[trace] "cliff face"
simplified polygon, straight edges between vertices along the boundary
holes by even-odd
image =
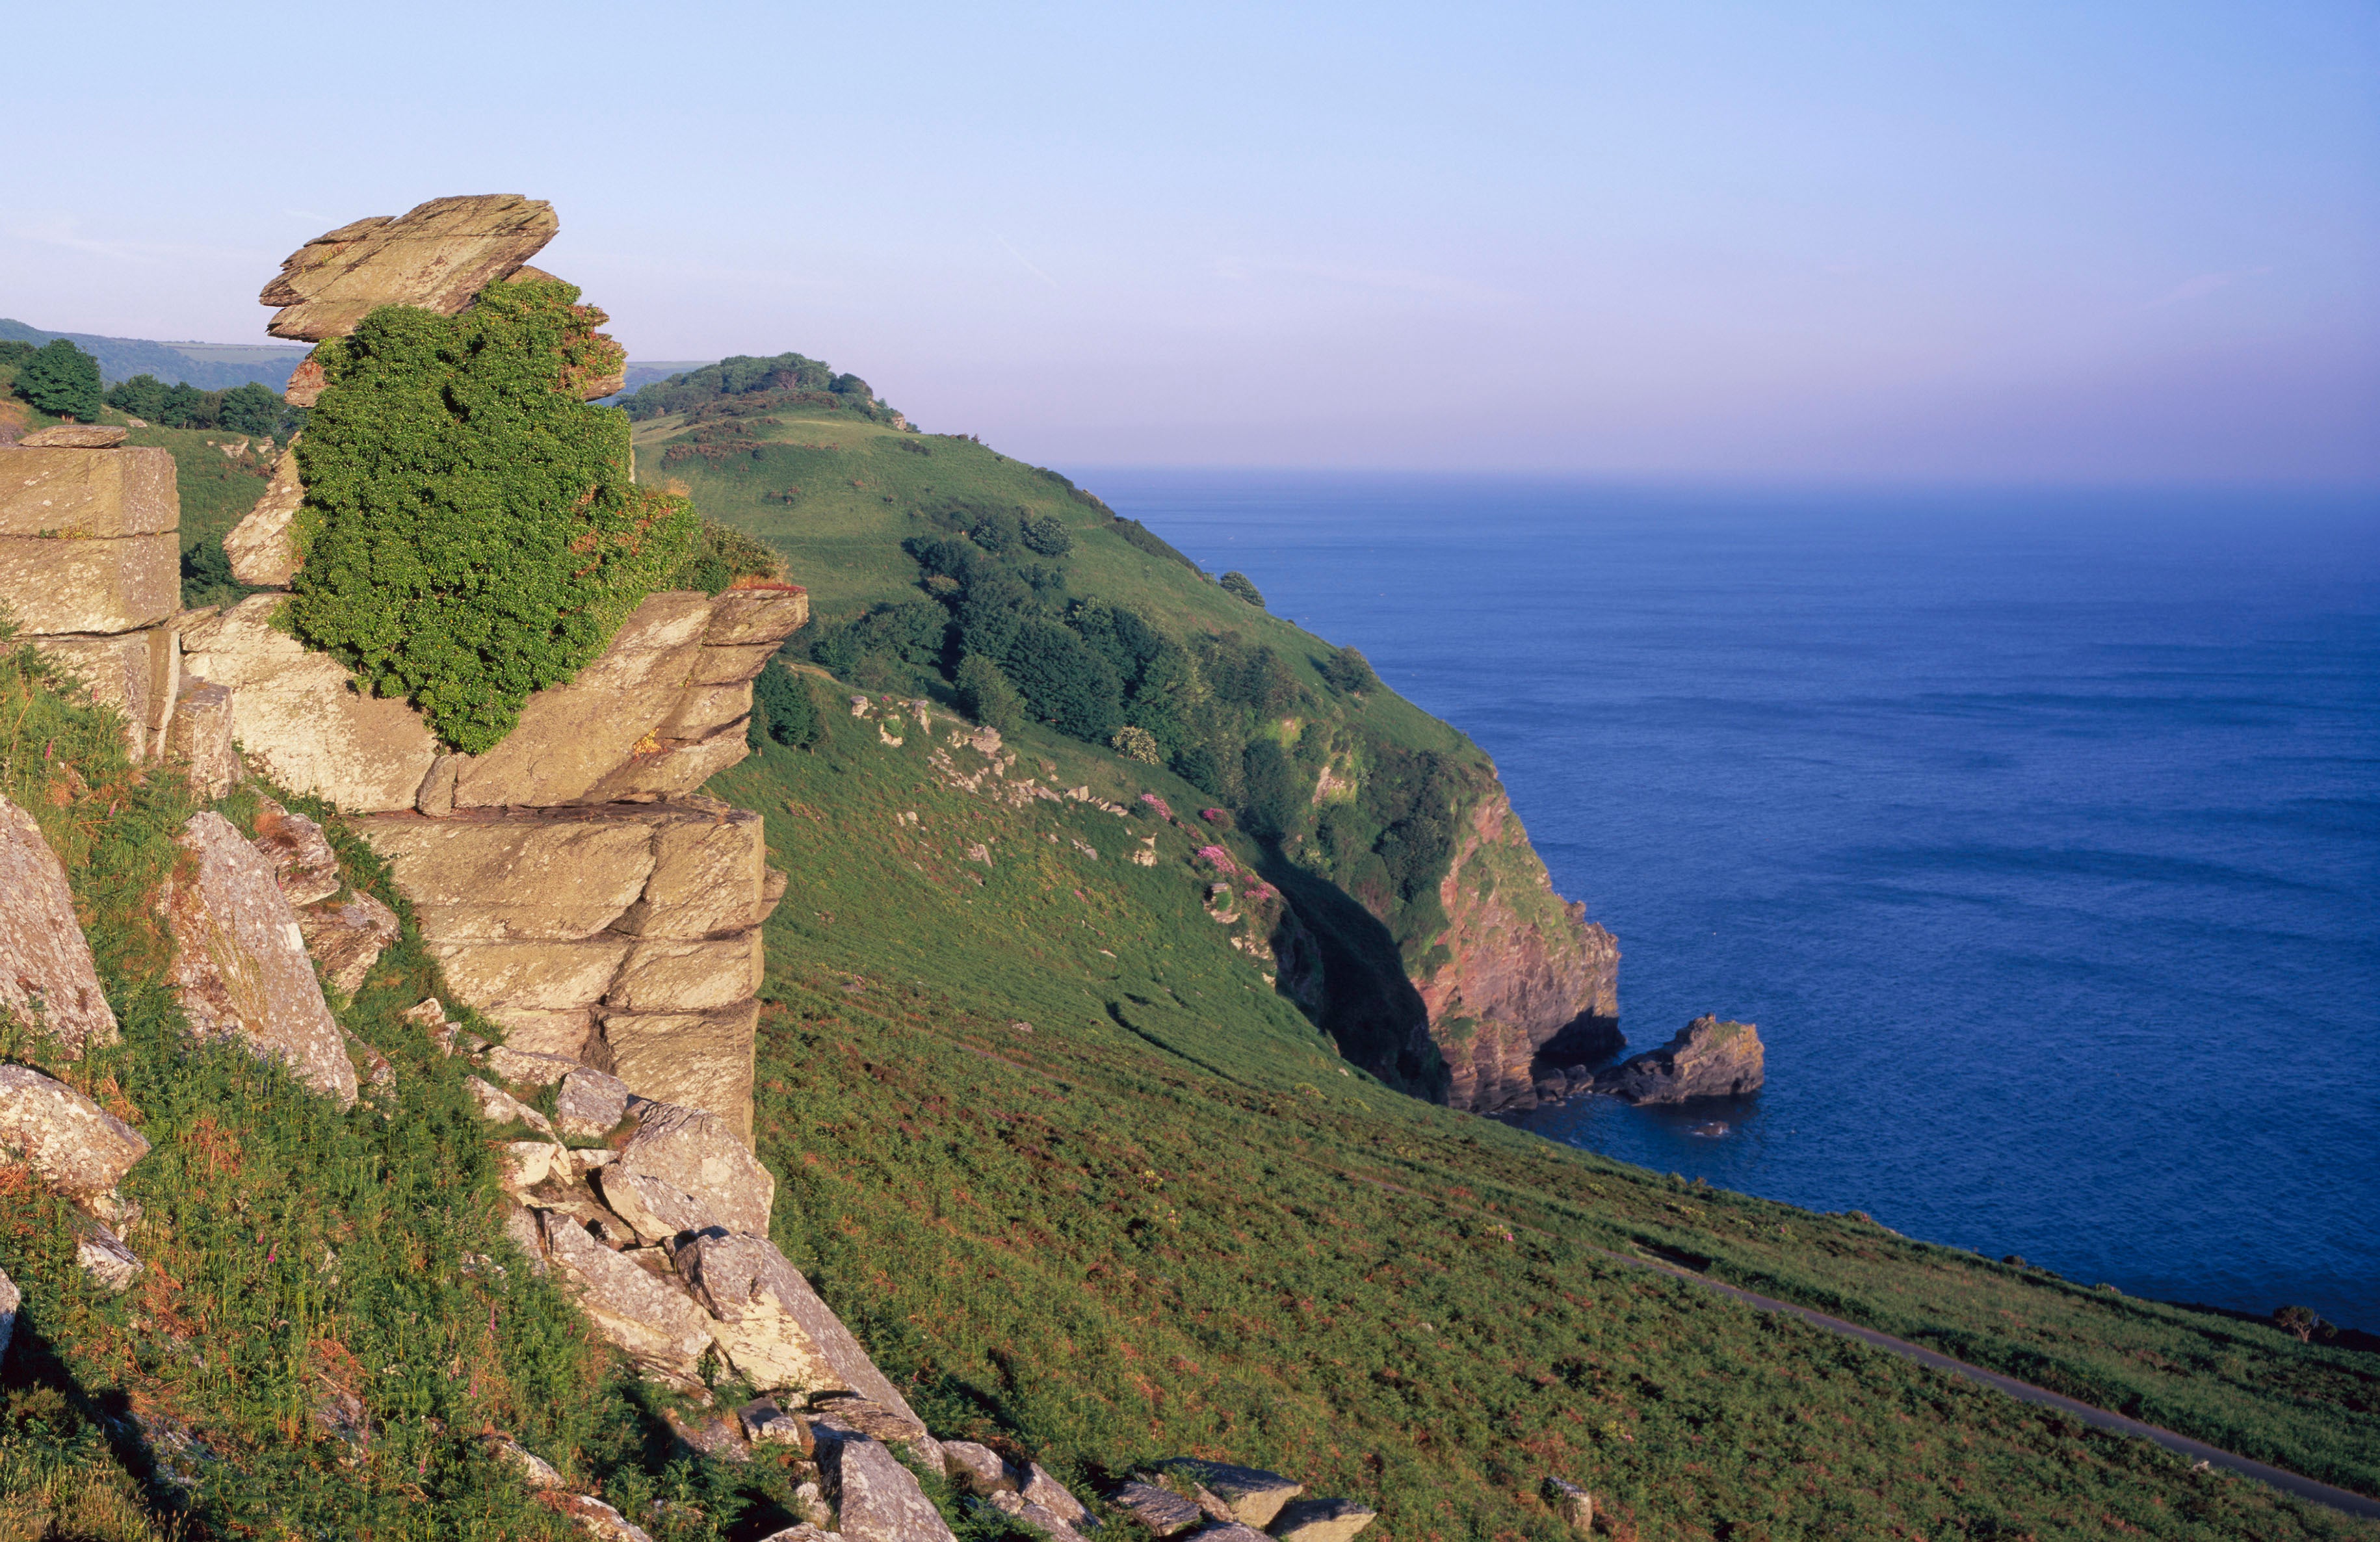
[[[1494,785],[1469,811],[1452,864],[1439,891],[1449,923],[1412,979],[1427,1014],[1428,1033],[1450,1072],[1447,1099],[1455,1108],[1489,1111],[1534,1106],[1537,1068],[1595,1060],[1619,1048],[1616,941],[1607,929],[1585,919],[1585,906],[1557,894],[1502,787]]]

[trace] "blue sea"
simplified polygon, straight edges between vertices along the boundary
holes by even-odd
[[[1277,613],[1365,651],[1393,687],[1465,731],[1494,757],[1555,882],[1620,939],[1621,1021],[1633,1050],[1651,1047],[1705,1011],[1759,1024],[1769,1083],[1755,1098],[1674,1111],[1585,1098],[1525,1118],[1546,1138],[1821,1210],[1864,1209],[1894,1229],[2141,1294],[2263,1313],[2285,1302],[2380,1330],[2380,498],[2155,492],[1778,492],[1444,478],[1099,470],[1082,480],[1210,569],[1246,571]]]

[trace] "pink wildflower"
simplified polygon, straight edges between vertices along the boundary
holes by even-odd
[[[1200,810],[1200,818],[1211,823],[1223,824],[1228,822],[1229,816],[1223,809],[1217,807],[1210,807]]]
[[[1196,855],[1220,870],[1225,872],[1234,872],[1238,870],[1232,857],[1220,846],[1209,844],[1199,849]]]
[[[1150,792],[1146,792],[1141,795],[1141,801],[1149,805],[1165,819],[1171,821],[1174,817],[1167,802],[1158,795]]]

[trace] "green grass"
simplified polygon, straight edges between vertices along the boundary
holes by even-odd
[[[776,1233],[941,1432],[980,1435],[1093,1480],[1177,1451],[1254,1462],[1380,1505],[1389,1536],[1560,1536],[1534,1487],[1553,1472],[1609,1500],[1623,1536],[2350,1536],[2376,1530],[1806,1327],[1603,1258],[1597,1248],[1684,1258],[1760,1290],[1818,1305],[2367,1492],[2380,1490],[2380,1434],[2372,1357],[2312,1347],[2262,1326],[2129,1300],[1891,1235],[1875,1225],[1685,1184],[1400,1096],[1346,1067],[1207,915],[1194,833],[1071,803],[1012,806],[942,784],[913,719],[892,747],[875,723],[837,713],[816,753],[769,747],[710,789],[768,816],[773,859],[793,880],[771,929],[758,1123],[763,1158],[782,1180]],[[1023,774],[1133,803],[1145,786],[1180,802],[1171,777],[1031,730],[1010,737]],[[1130,867],[1123,852],[1155,832],[1160,865]]]

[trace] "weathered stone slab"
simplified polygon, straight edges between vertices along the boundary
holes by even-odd
[[[1186,1458],[1172,1460],[1162,1464],[1165,1470],[1203,1487],[1223,1500],[1237,1522],[1260,1529],[1271,1524],[1285,1504],[1304,1493],[1304,1485],[1269,1471]]]
[[[947,1475],[969,1491],[984,1497],[1001,1491],[1013,1491],[1018,1487],[1015,1475],[1001,1454],[979,1443],[961,1440],[940,1441]]]
[[[109,539],[172,533],[177,530],[179,510],[176,467],[170,452],[161,448],[100,449],[22,447],[0,459],[0,536],[64,536]]]
[[[77,1263],[98,1287],[111,1294],[117,1294],[132,1286],[142,1270],[144,1265],[113,1230],[99,1221],[86,1218],[79,1220],[76,1228]]]
[[[1111,1497],[1111,1501],[1162,1539],[1200,1525],[1208,1520],[1204,1512],[1194,1501],[1150,1484],[1133,1481],[1122,1484]]]
[[[601,934],[641,899],[656,868],[656,826],[669,818],[550,817],[524,814],[490,814],[439,820],[403,815],[359,820],[356,827],[394,868],[395,879],[416,908],[425,941],[434,945],[469,941],[578,941]],[[600,989],[573,1004],[600,1000]]]
[[[715,598],[710,624],[702,640],[714,647],[744,646],[757,643],[778,644],[806,624],[810,613],[808,593],[796,585],[778,584],[732,588]]]
[[[735,936],[691,941],[646,940],[636,944],[604,998],[604,1005],[630,1013],[701,1012],[737,1005],[754,997],[762,982],[763,949],[761,933],[756,929]]]
[[[271,867],[282,894],[294,906],[306,906],[334,897],[344,885],[336,855],[321,825],[304,815],[292,813],[271,799],[262,799],[253,844]]]
[[[674,707],[655,730],[662,738],[691,742],[705,739],[723,728],[743,722],[751,712],[751,687],[748,682],[724,685],[698,685],[690,683],[683,688]]]
[[[298,472],[294,440],[278,459],[271,481],[251,510],[222,540],[234,577],[243,584],[279,589],[288,587],[300,563],[291,528],[305,491]]]
[[[492,1045],[480,1058],[481,1062],[506,1084],[542,1087],[563,1082],[574,1071],[596,1075],[570,1058],[538,1052],[521,1050],[508,1044]]]
[[[1052,1511],[1024,1497],[1021,1492],[997,1491],[988,1496],[990,1503],[1018,1524],[1055,1542],[1077,1542],[1082,1534]]]
[[[785,1298],[795,1293],[783,1276],[795,1272],[775,1247],[761,1237],[700,1232],[674,1253],[678,1272],[715,1319],[710,1330],[735,1370],[758,1390],[811,1392],[848,1389],[822,1349],[801,1324]]]
[[[0,1064],[0,1152],[24,1161],[43,1183],[73,1198],[85,1199],[112,1191],[151,1146],[145,1137],[74,1088],[25,1066]]]
[[[1350,1542],[1377,1518],[1377,1511],[1352,1500],[1330,1498],[1294,1500],[1283,1507],[1269,1528],[1276,1542]]]
[[[173,614],[180,604],[178,537],[164,533],[119,538],[67,539],[0,535],[0,598],[25,634],[115,634],[152,627]]]
[[[752,1083],[759,1009],[757,1002],[707,1013],[643,1014],[609,1011],[600,1012],[597,1041],[589,1046],[589,1056],[643,1096],[705,1111],[717,1116],[745,1143],[750,1142]]]
[[[25,437],[20,443],[31,447],[65,447],[89,449],[110,448],[120,445],[128,438],[128,429],[120,427],[67,422],[55,425]]]
[[[237,712],[231,691],[225,686],[196,680],[181,691],[166,727],[164,748],[166,758],[185,765],[193,783],[209,798],[222,797],[244,777],[244,768],[235,744]]]
[[[751,684],[781,646],[772,640],[754,643],[728,645],[707,644],[698,660],[689,684],[698,686],[722,686]]]
[[[775,1182],[722,1121],[698,1109],[638,1099],[631,1107],[639,1125],[615,1162],[601,1170],[598,1178],[607,1203],[643,1235],[659,1239],[711,1228],[766,1236]]]
[[[333,989],[350,996],[359,988],[382,952],[397,940],[402,929],[396,914],[374,896],[358,890],[345,902],[319,904],[298,912],[298,923],[307,948]]]
[[[163,886],[159,905],[176,946],[168,978],[194,1031],[203,1038],[234,1036],[282,1060],[308,1085],[352,1107],[358,1095],[357,1079],[310,963],[297,917],[277,886],[271,865],[227,820],[209,811],[190,818],[176,844],[192,858],[187,877],[178,872]]]
[[[597,1242],[578,1221],[546,1211],[540,1217],[551,1262],[576,1289],[581,1308],[602,1334],[641,1366],[681,1386],[698,1389],[698,1369],[701,1355],[711,1342],[709,1317],[672,1281],[665,1281]]]
[[[312,342],[348,334],[373,308],[405,304],[452,316],[487,285],[510,276],[547,243],[559,228],[550,203],[510,193],[430,200],[399,217],[375,215],[318,236],[284,261],[282,272],[261,291],[260,304],[280,308],[266,330],[274,336]]]
[[[735,1412],[747,1439],[755,1445],[781,1445],[790,1447],[807,1456],[815,1450],[814,1438],[807,1421],[801,1415],[783,1409],[773,1399],[760,1398],[744,1405]]]
[[[591,802],[643,802],[683,796],[698,790],[712,777],[740,762],[749,755],[746,722],[739,720],[700,740],[681,740],[660,737],[658,727],[651,737],[657,747],[636,754],[589,788],[584,798]]]
[[[326,654],[312,651],[270,624],[285,597],[257,595],[184,633],[185,671],[232,690],[235,734],[265,773],[285,787],[322,797],[350,812],[366,813],[409,808],[440,747],[417,713],[402,699],[371,698],[355,688],[345,667]]]
[[[722,808],[708,817],[683,817],[657,823],[650,875],[636,902],[611,924],[621,932],[649,938],[694,939],[759,925],[766,847],[761,817],[750,811]]]
[[[42,1029],[72,1053],[118,1039],[118,1025],[97,979],[93,958],[74,910],[66,871],[29,813],[0,795],[0,1012]]]
[[[557,1099],[556,1125],[563,1135],[579,1139],[598,1139],[607,1135],[625,1119],[631,1090],[624,1081],[600,1071],[582,1066],[569,1070],[563,1077]]]
[[[444,968],[450,982],[465,1000],[491,1014],[506,1007],[552,1012],[585,1007],[601,999],[633,945],[629,939],[600,937],[574,941],[432,943],[429,949]]]
[[[1017,1492],[1025,1501],[1042,1510],[1073,1532],[1095,1529],[1099,1524],[1083,1504],[1051,1475],[1038,1463],[1026,1464]]]
[[[953,1536],[911,1472],[881,1443],[863,1436],[838,1434],[832,1439],[821,1432],[818,1449],[821,1465],[837,1506],[839,1533],[849,1542],[955,1542]]]
[[[115,708],[126,718],[128,744],[136,760],[146,758],[172,704],[178,674],[178,644],[168,625],[131,632],[84,636],[72,635],[27,637],[24,640],[82,680],[95,704]]]

